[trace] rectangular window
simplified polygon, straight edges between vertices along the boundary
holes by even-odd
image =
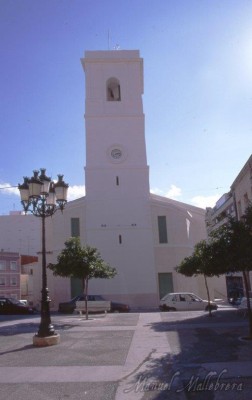
[[[242,215],[241,201],[238,201],[237,205],[238,211],[237,209],[238,213],[238,217],[239,219]]]
[[[164,243],[168,243],[167,228],[166,220],[166,216],[158,216],[158,225],[159,239],[159,243],[163,244]]]
[[[3,270],[1,271],[6,270],[6,261],[2,260],[1,262],[0,260],[0,271]]]
[[[80,222],[79,218],[71,218],[71,236],[74,237],[79,237],[80,235]]]
[[[15,261],[11,261],[10,264],[10,270],[12,271],[16,271],[17,269],[17,262]]]
[[[122,244],[122,235],[120,233],[119,238],[119,244]]]
[[[244,209],[246,210],[249,204],[249,200],[248,195],[246,192],[244,195]]]
[[[119,186],[119,178],[120,177],[116,176],[116,185]]]
[[[11,277],[10,280],[10,286],[17,286],[17,278],[15,277]]]
[[[159,292],[160,299],[166,295],[168,293],[172,293],[173,291],[173,280],[172,273],[158,273]]]
[[[5,286],[6,282],[5,283],[5,278],[4,277],[0,277],[0,286]]]

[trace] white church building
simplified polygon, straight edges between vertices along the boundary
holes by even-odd
[[[206,297],[205,287],[202,278],[186,278],[175,272],[174,268],[187,256],[191,254],[196,243],[206,237],[205,210],[186,204],[150,193],[149,182],[149,167],[147,163],[145,139],[145,120],[142,101],[143,89],[143,60],[137,51],[85,51],[85,57],[81,60],[86,79],[85,108],[86,158],[85,176],[86,196],[68,203],[63,213],[57,212],[47,224],[47,262],[56,262],[57,256],[64,247],[64,242],[72,236],[79,236],[83,245],[88,244],[97,248],[104,260],[117,269],[117,276],[112,279],[92,279],[89,284],[89,293],[103,295],[109,299],[127,303],[133,308],[148,308],[157,307],[160,298],[168,292],[177,291],[191,291],[201,296]],[[49,270],[48,282],[53,308],[61,301],[66,301],[81,292],[80,281],[65,278],[53,277]],[[215,278],[210,281],[212,297],[224,297],[222,279]]]

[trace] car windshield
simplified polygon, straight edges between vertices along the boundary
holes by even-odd
[[[200,302],[203,300],[201,298],[196,295],[192,294],[190,295],[189,295],[193,301],[197,301]]]
[[[100,301],[105,300],[101,295],[88,295],[88,301]],[[84,301],[85,299],[85,295],[81,294],[83,295],[80,295],[76,296],[70,300],[70,303],[75,303],[77,301]]]
[[[100,295],[90,295],[92,296],[88,296],[90,301],[92,300],[93,301],[99,301],[106,300]]]
[[[81,296],[76,296],[70,300],[70,303],[74,303],[79,300],[80,300]]]
[[[9,298],[8,300],[13,304],[21,305],[25,305],[24,304],[20,302],[20,301],[13,298]]]

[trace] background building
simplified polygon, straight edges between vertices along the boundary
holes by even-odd
[[[33,256],[37,255],[37,252],[41,250],[41,221],[37,218],[31,215],[25,215],[21,213],[12,213],[9,215],[4,215],[0,216],[0,249],[7,252],[17,252],[20,254],[32,255]]]
[[[39,295],[42,287],[37,287],[40,281],[39,277],[41,274],[41,270],[38,264],[38,256],[33,256],[21,255],[21,300],[27,300],[27,303],[32,306],[36,306],[37,309],[41,300]]]
[[[206,213],[206,222],[208,234],[222,225],[227,222],[229,216],[240,220],[246,209],[252,201],[252,155],[251,155],[237,176],[232,184],[229,192],[224,194],[217,202],[214,208],[207,208]],[[226,289],[228,298],[232,298],[235,292],[243,293],[244,287],[242,273],[231,273],[226,276]],[[250,291],[251,289],[251,272],[250,274]]]
[[[21,289],[20,282],[21,266],[19,253],[12,252],[8,252],[0,251],[0,296],[11,297],[17,299],[21,299]]]

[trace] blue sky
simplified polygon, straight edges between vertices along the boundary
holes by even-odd
[[[84,119],[84,101],[85,79],[80,60],[86,50],[139,49],[144,61],[144,106],[148,163],[150,167],[150,186],[152,192],[202,207],[211,206],[230,186],[251,154],[252,144],[252,0],[0,0],[0,48],[1,52],[0,77],[0,124],[1,128],[0,197],[0,214],[7,214],[12,210],[20,210],[20,198],[15,188],[2,189],[22,182],[24,176],[31,176],[33,170],[45,167],[49,176],[54,178],[61,172],[71,187],[70,198],[79,197],[84,193],[85,140]]]

